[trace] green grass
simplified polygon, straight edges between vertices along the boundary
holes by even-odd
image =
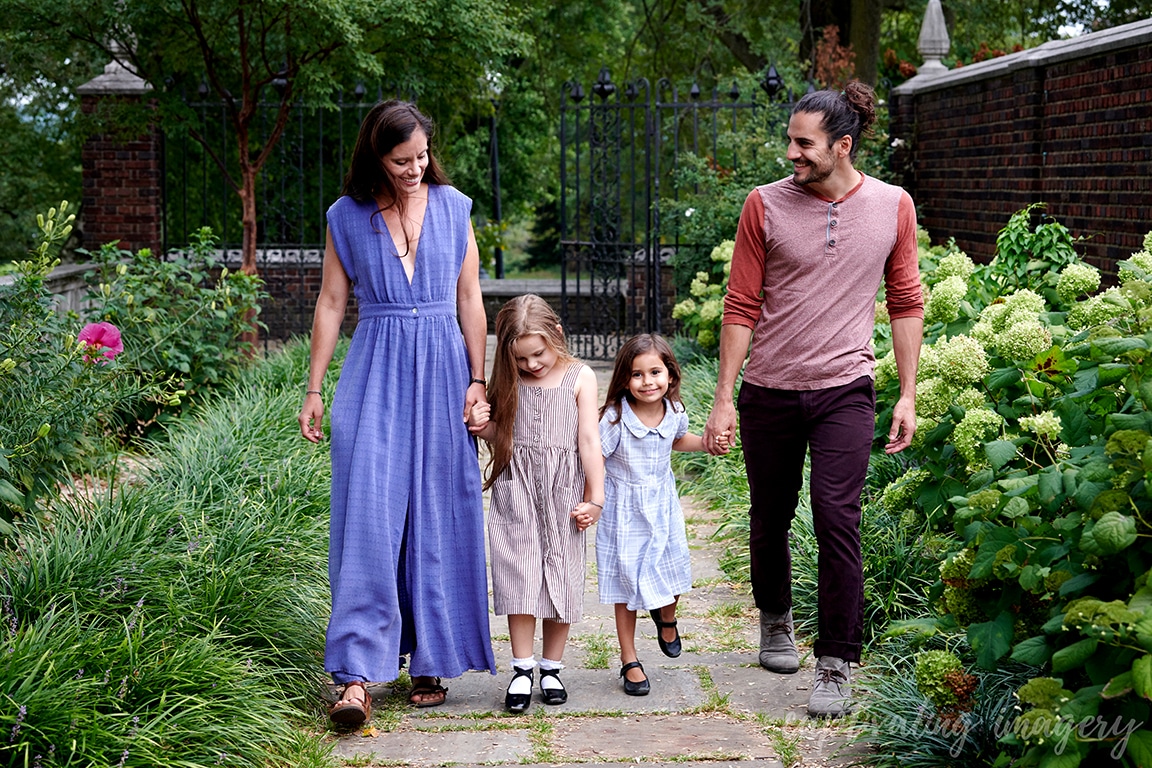
[[[134,483],[94,497],[72,496],[52,509],[49,523],[21,522],[18,547],[0,554],[5,650],[0,659],[0,724],[13,737],[0,745],[0,761],[23,765],[206,766],[331,765],[330,749],[313,726],[321,714],[322,646],[328,603],[326,579],[327,455],[299,437],[295,421],[308,350],[297,345],[253,371],[250,379],[188,414],[162,442],[150,445],[153,469]]]
[[[602,633],[594,633],[592,634],[581,634],[572,638],[573,642],[585,650],[585,658],[583,667],[587,669],[609,669],[619,652],[615,636]]]

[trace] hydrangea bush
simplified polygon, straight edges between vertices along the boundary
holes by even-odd
[[[927,291],[925,339],[918,378],[918,431],[906,457],[910,471],[887,488],[882,499],[890,511],[955,535],[959,548],[944,560],[932,597],[938,612],[933,631],[964,634],[980,667],[991,670],[1010,661],[1035,666],[1037,679],[1018,690],[1019,715],[1000,741],[1002,761],[1022,755],[1014,765],[1074,766],[1119,758],[1132,765],[1152,765],[1152,493],[1147,485],[1152,479],[1152,233],[1144,240],[1143,249],[1119,264],[1118,285],[1100,292],[1100,271],[1076,258],[1070,233],[1051,219],[1031,227],[1035,207],[1017,213],[999,237],[996,259],[979,267],[952,246],[934,252],[922,251],[922,272]],[[895,403],[898,391],[894,362],[883,330],[876,336],[878,403]],[[887,435],[891,411],[878,417],[877,436]]]
[[[710,258],[720,275],[702,271],[697,273],[690,286],[690,297],[674,305],[672,316],[682,322],[684,334],[696,340],[704,350],[711,351],[718,347],[723,311],[723,291],[730,273],[735,241],[725,240],[712,250]],[[712,282],[714,278],[720,282]]]

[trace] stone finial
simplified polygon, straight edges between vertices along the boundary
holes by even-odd
[[[82,95],[141,95],[153,90],[151,85],[132,70],[130,66],[123,62],[124,47],[117,40],[110,40],[109,48],[113,55],[112,61],[105,65],[104,73],[78,87],[76,92]]]
[[[918,76],[934,76],[948,71],[941,61],[942,57],[948,54],[950,47],[950,42],[940,0],[929,0],[918,40],[918,50],[925,60],[918,70]]]

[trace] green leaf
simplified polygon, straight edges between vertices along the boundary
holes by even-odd
[[[1013,617],[1011,613],[1003,611],[992,621],[969,625],[967,635],[970,645],[977,653],[977,662],[982,668],[991,670],[997,668],[997,661],[1010,651],[1013,634]]]
[[[1134,519],[1119,512],[1113,511],[1104,514],[1096,523],[1092,530],[1092,536],[1102,554],[1107,555],[1115,554],[1132,545],[1137,539],[1136,524]]]
[[[1051,656],[1051,650],[1044,636],[1036,636],[1025,640],[1017,644],[1012,652],[1011,659],[1015,661],[1033,666],[1040,667],[1046,664]]]
[[[1132,671],[1130,670],[1111,679],[1105,686],[1100,695],[1106,699],[1111,699],[1123,696],[1133,690],[1133,678]]]
[[[999,440],[987,443],[984,447],[985,453],[993,467],[998,470],[1014,458],[1017,450],[1015,444],[1009,441]]]
[[[1052,673],[1058,673],[1081,667],[1095,652],[1099,642],[1093,638],[1086,638],[1055,652],[1052,658]]]
[[[1134,593],[1128,604],[1129,609],[1138,613],[1143,613],[1150,607],[1152,607],[1152,586],[1146,585]]]
[[[1060,437],[1066,444],[1076,446],[1083,445],[1090,441],[1090,420],[1080,406],[1070,400],[1065,400],[1056,405],[1054,412],[1061,418],[1061,430]]]
[[[1058,753],[1053,752],[1044,756],[1039,763],[1039,768],[1076,768],[1082,763],[1082,758],[1078,750],[1065,748]]]
[[[986,384],[989,390],[994,392],[1009,386],[1021,380],[1021,373],[1018,368],[1008,368],[998,369],[994,371],[987,377]]]
[[[1050,511],[1054,511],[1055,507],[1063,497],[1063,477],[1058,466],[1049,466],[1040,471],[1038,478],[1038,500]]]
[[[1115,357],[1126,352],[1138,349],[1148,349],[1148,344],[1140,337],[1111,337],[1109,338],[1099,338],[1092,341],[1092,348],[1105,356]]]
[[[1134,662],[1131,670],[1133,687],[1134,691],[1140,696],[1146,699],[1152,700],[1152,654],[1146,654]]]
[[[25,496],[14,486],[8,480],[0,479],[0,500],[12,506],[16,507],[23,508],[25,503]]]
[[[1003,516],[1010,519],[1015,519],[1029,514],[1031,509],[1027,501],[1020,496],[1016,496],[1009,499],[1002,509],[1000,513]]]
[[[1104,363],[1099,366],[1098,382],[1098,386],[1102,387],[1111,385],[1123,379],[1129,373],[1129,365],[1120,363]]]
[[[1152,731],[1146,730],[1138,730],[1131,733],[1127,745],[1127,755],[1137,768],[1147,768],[1152,765]]]

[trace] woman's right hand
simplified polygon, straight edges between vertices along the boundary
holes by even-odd
[[[304,438],[314,443],[319,443],[323,438],[323,426],[324,405],[321,395],[313,392],[306,394],[302,408],[298,418],[302,434]]]

